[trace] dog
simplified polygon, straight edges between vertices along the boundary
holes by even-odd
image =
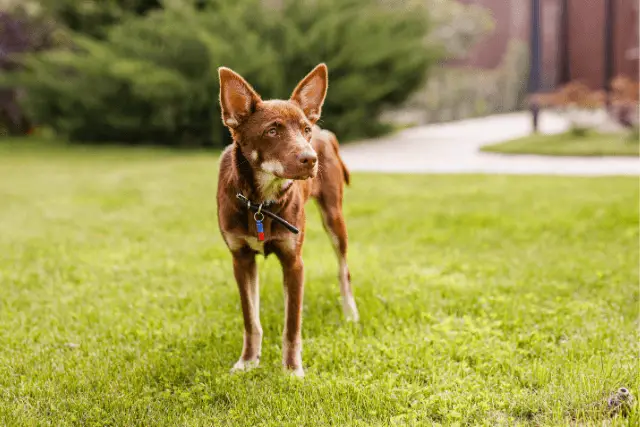
[[[324,227],[330,237],[339,261],[339,281],[344,313],[347,320],[358,321],[359,315],[353,295],[347,259],[347,231],[342,208],[344,185],[349,183],[350,175],[339,154],[339,145],[335,135],[317,125],[328,89],[328,69],[322,62],[298,83],[289,100],[264,100],[244,78],[227,67],[219,67],[220,94],[219,99],[223,124],[230,130],[233,141],[221,154],[217,193],[218,223],[223,239],[232,255],[234,274],[239,290],[244,323],[243,349],[231,372],[248,370],[259,365],[263,332],[259,316],[259,284],[255,257],[259,254],[266,256],[274,253],[282,265],[285,302],[285,316],[282,353],[283,367],[295,376],[303,377],[301,328],[304,279],[302,252],[305,233],[305,205],[310,197],[316,200],[322,215]]]

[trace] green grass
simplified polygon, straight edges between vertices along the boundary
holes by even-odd
[[[336,261],[314,205],[310,204],[305,254],[304,361],[307,376],[301,382],[283,374],[280,367],[283,296],[277,259],[260,260],[264,346],[261,368],[243,375],[228,374],[241,349],[242,319],[229,256],[218,232],[215,212],[216,158],[213,154],[144,149],[42,147],[37,144],[0,145],[0,425],[108,425],[119,426],[142,425],[291,425],[604,425],[637,425],[640,418],[637,404],[627,416],[610,416],[604,403],[609,393],[625,385],[638,397],[638,202],[637,178],[572,178],[509,176],[418,176],[354,174],[345,207],[350,235],[350,266],[362,320],[358,326],[344,323],[340,309]]]
[[[482,147],[481,151],[509,154],[530,154],[564,156],[640,156],[640,142],[625,135],[617,134],[604,134],[592,132],[580,137],[567,133],[551,135],[537,134],[514,140]]]

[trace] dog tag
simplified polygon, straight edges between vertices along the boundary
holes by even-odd
[[[262,221],[256,220],[256,227],[258,234],[258,239],[259,241],[263,241],[265,240],[264,235],[264,233]]]
[[[254,215],[254,219],[256,223],[256,228],[258,236],[258,241],[263,241],[265,240],[264,233],[263,223],[262,223],[264,219],[264,215],[261,211],[262,207],[262,203],[258,209],[258,210]]]

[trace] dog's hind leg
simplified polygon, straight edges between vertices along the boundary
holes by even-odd
[[[317,200],[323,220],[324,227],[330,238],[338,259],[339,265],[338,278],[340,285],[340,289],[342,300],[343,312],[347,320],[356,322],[360,319],[356,303],[352,292],[351,279],[347,261],[347,247],[348,238],[345,220],[343,215],[341,198],[336,194],[328,194],[326,192],[316,199]]]

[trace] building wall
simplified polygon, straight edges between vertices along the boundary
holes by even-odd
[[[446,61],[431,72],[427,85],[413,96],[406,106],[411,113],[409,122],[424,124],[507,112],[526,108],[526,94],[529,75],[531,0],[457,0],[463,3],[480,5],[488,9],[494,17],[495,30],[478,42],[464,58]],[[569,80],[582,80],[594,88],[602,88],[604,71],[604,0],[568,0],[568,25],[563,28],[562,0],[540,0],[541,8],[542,73],[540,91],[552,91],[563,82],[565,65],[569,61]],[[638,0],[611,0],[616,2],[614,75],[622,73],[638,80]],[[567,33],[569,56],[563,58],[563,39]],[[399,115],[394,111],[394,120]],[[631,55],[634,48],[636,57]]]
[[[510,41],[515,38],[525,40],[529,26],[528,13],[528,0],[457,0],[465,4],[477,4],[487,9],[492,15],[495,27],[492,33],[487,35],[473,47],[465,58],[449,62],[450,65],[477,68],[494,69],[500,65],[507,50]]]
[[[511,7],[510,3],[503,0],[460,0],[461,3],[469,4],[473,3],[478,4],[486,8],[492,16],[495,27],[491,34],[486,35],[467,55],[466,58],[451,62],[451,65],[457,65],[478,68],[485,68],[492,69],[498,66],[506,50],[510,35],[510,27],[509,22]]]
[[[605,0],[569,0],[569,41],[569,66],[571,80],[580,80],[587,84],[594,89],[602,87],[604,72],[604,20]]]
[[[570,70],[571,78],[581,80],[593,88],[603,88],[605,72],[604,62],[605,46],[605,0],[569,0],[569,16],[570,26],[569,37],[570,59]],[[638,46],[638,0],[612,0],[614,4],[614,27],[613,72],[614,76],[621,74],[638,79],[638,59],[629,57],[630,51]]]
[[[568,0],[568,27],[569,67],[571,80],[581,80],[593,88],[602,88],[604,76],[604,52],[605,0]],[[529,37],[531,0],[458,0],[467,4],[475,3],[487,8],[491,13],[495,22],[495,30],[478,43],[464,59],[453,61],[448,65],[482,69],[494,69],[501,64],[510,40],[517,39],[528,43]],[[614,75],[623,74],[638,80],[638,0],[612,0],[615,6],[614,27]],[[542,71],[541,82],[543,90],[550,90],[557,86],[561,77],[561,69],[564,59],[560,47],[562,34],[561,21],[561,0],[540,0],[541,5]]]
[[[639,67],[638,46],[639,48],[639,16],[640,8],[638,0],[616,0],[619,4],[615,16],[616,21],[614,37],[615,51],[614,64],[614,72],[622,74],[638,79]]]

